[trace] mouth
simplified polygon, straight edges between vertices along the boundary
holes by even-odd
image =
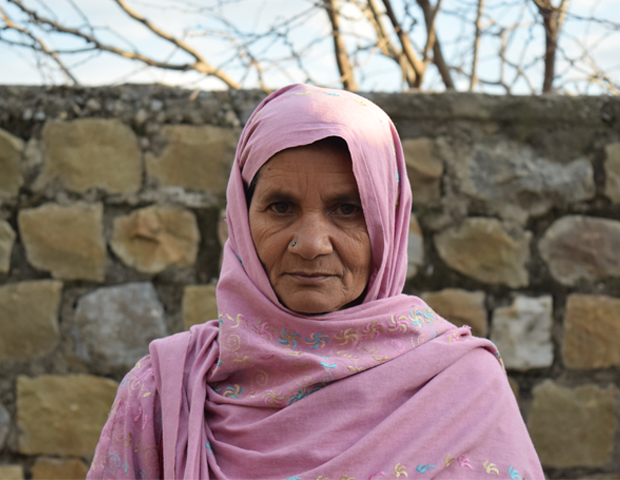
[[[312,284],[316,284],[326,280],[334,276],[334,275],[322,272],[291,272],[286,274],[293,279],[301,283]]]

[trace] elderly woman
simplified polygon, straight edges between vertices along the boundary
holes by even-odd
[[[150,353],[129,372],[120,387],[108,421],[102,433],[88,478],[245,479],[293,479],[470,478],[543,479],[543,473],[495,348],[489,341],[472,337],[467,327],[457,328],[438,316],[419,298],[401,294],[405,279],[408,226],[411,206],[411,192],[398,133],[385,113],[365,98],[346,92],[296,85],[275,92],[260,104],[243,130],[227,191],[227,219],[230,237],[225,246],[222,272],[216,292],[220,318],[151,344]]]

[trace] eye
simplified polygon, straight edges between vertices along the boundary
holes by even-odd
[[[347,216],[352,215],[356,213],[361,211],[361,208],[355,205],[351,204],[342,204],[337,207],[336,212],[343,215]]]
[[[289,204],[285,202],[275,202],[271,204],[270,204],[268,208],[275,213],[280,214],[285,214],[290,212],[290,208],[291,208]]]

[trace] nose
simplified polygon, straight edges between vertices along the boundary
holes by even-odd
[[[320,215],[312,215],[304,216],[296,222],[296,227],[293,239],[289,245],[289,250],[305,259],[310,260],[323,255],[328,255],[333,252],[333,247],[330,234],[333,227],[327,218]]]

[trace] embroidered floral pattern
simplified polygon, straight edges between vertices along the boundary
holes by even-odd
[[[466,467],[470,469],[470,470],[474,470],[469,462],[469,459],[464,455],[462,455],[458,457],[458,462],[460,466],[460,467],[464,468]]]
[[[491,464],[488,460],[482,463],[482,464],[487,474],[491,474],[493,473],[499,475],[499,471],[497,468],[496,464],[492,463]]]
[[[406,471],[405,466],[400,464],[401,463],[397,463],[394,468],[394,471],[397,479],[398,478],[401,476],[408,477],[408,475]]]
[[[427,470],[437,468],[433,465],[427,464],[423,465],[418,465],[416,468],[416,469],[419,473],[424,474]]]
[[[96,451],[87,478],[114,478],[118,479],[141,478],[156,478],[160,477],[159,451],[157,446],[161,440],[160,406],[156,401],[153,372],[150,366],[150,358],[147,356],[137,363],[121,382],[107,422],[102,431],[100,441]]]
[[[304,332],[293,326],[278,329],[271,323],[263,320],[254,322],[250,315],[223,311],[219,319],[219,342],[222,347],[219,361],[210,376],[211,385],[219,384],[214,390],[229,399],[246,399],[255,398],[262,404],[280,407],[291,404],[320,389],[322,384],[346,377],[398,357],[406,351],[442,335],[446,342],[453,343],[467,340],[470,334],[468,329],[455,329],[424,304],[407,311],[388,315],[382,320],[374,320],[361,327],[330,328],[312,332]],[[298,385],[286,383],[287,376],[282,377],[283,364],[296,369],[309,369],[308,383],[301,390]],[[278,361],[283,355],[300,358],[292,363]],[[279,384],[270,383],[271,373],[278,372]]]
[[[508,472],[510,476],[511,480],[522,480],[518,470],[517,470],[512,466],[511,465],[508,469]]]

